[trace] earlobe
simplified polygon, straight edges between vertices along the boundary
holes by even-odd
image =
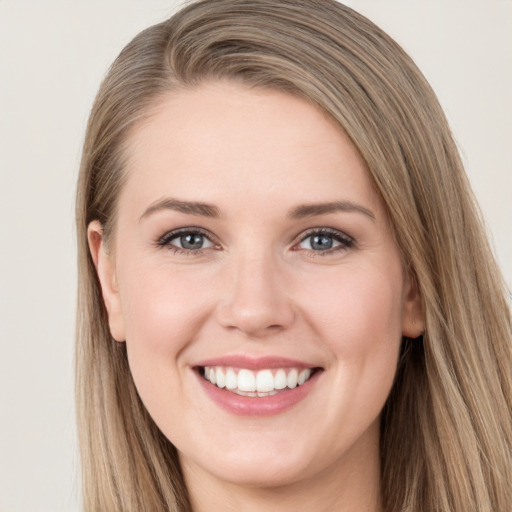
[[[402,335],[408,338],[416,338],[424,333],[424,310],[422,297],[418,285],[417,280],[410,276],[408,276],[405,282],[402,311]]]
[[[108,314],[109,325],[112,336],[116,341],[122,342],[126,340],[124,318],[122,312],[122,304],[117,284],[114,257],[107,251],[103,237],[103,228],[100,222],[96,220],[89,224],[87,233],[90,253],[94,263],[100,284],[104,303]]]

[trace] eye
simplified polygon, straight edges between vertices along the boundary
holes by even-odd
[[[299,249],[320,252],[329,253],[349,248],[354,245],[354,240],[350,237],[339,231],[328,228],[321,228],[310,232],[303,236],[300,242],[296,247]]]
[[[215,245],[202,230],[186,228],[167,233],[159,240],[157,244],[162,247],[167,247],[178,252],[194,252],[209,248],[216,246]]]

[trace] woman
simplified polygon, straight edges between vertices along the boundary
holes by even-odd
[[[143,31],[122,51],[100,88],[88,125],[77,195],[79,278],[77,387],[85,510],[121,511],[162,510],[241,510],[506,511],[512,502],[512,387],[511,322],[503,282],[495,264],[451,134],[435,95],[410,59],[386,34],[349,8],[331,1],[207,0],[191,4],[169,20]]]

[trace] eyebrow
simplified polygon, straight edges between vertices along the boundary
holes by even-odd
[[[372,221],[376,220],[375,214],[370,210],[362,206],[349,201],[333,201],[335,202],[321,203],[317,203],[302,205],[292,209],[288,216],[292,219],[300,219],[339,212],[352,212],[361,213],[369,217]]]
[[[196,202],[184,201],[172,198],[165,198],[160,200],[159,200],[149,206],[140,217],[139,221],[158,211],[165,210],[172,210],[186,214],[212,218],[221,218],[220,210],[216,206],[200,202]]]
[[[300,219],[328,214],[339,212],[354,212],[363,214],[368,217],[374,222],[376,219],[375,214],[370,210],[358,204],[348,201],[332,201],[334,202],[305,204],[294,208],[288,213],[288,218],[293,219]],[[222,218],[219,208],[213,205],[201,202],[188,201],[184,201],[173,198],[165,198],[155,202],[148,207],[141,216],[139,221],[158,211],[165,210],[171,210],[186,214],[211,218]]]

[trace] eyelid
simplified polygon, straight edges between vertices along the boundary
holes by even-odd
[[[326,227],[318,227],[314,228],[311,228],[300,234],[294,242],[293,245],[293,250],[303,250],[308,251],[308,249],[300,249],[296,247],[310,236],[318,234],[330,236],[340,243],[340,246],[322,251],[315,251],[309,250],[310,252],[314,252],[317,254],[326,254],[340,250],[347,249],[355,246],[355,239],[344,232],[334,228]]]
[[[211,233],[204,229],[199,227],[193,226],[175,229],[165,232],[162,236],[157,239],[156,245],[160,247],[171,247],[179,251],[181,250],[188,253],[201,251],[208,248],[196,249],[183,249],[170,243],[174,239],[185,234],[198,234],[203,236],[211,242],[215,248],[219,248],[219,244]]]
[[[299,251],[299,250],[313,252],[316,254],[327,254],[341,250],[345,250],[355,246],[355,239],[351,236],[340,230],[333,228],[323,226],[310,228],[300,234],[293,243],[292,250]],[[198,234],[203,236],[210,241],[214,249],[222,248],[216,239],[208,230],[195,226],[190,226],[167,231],[155,241],[157,246],[171,248],[177,252],[192,253],[197,253],[212,248],[210,247],[198,249],[184,249],[170,243],[170,241],[185,234]],[[324,251],[314,251],[311,249],[301,249],[296,246],[312,235],[326,235],[330,236],[340,243],[341,245]]]

